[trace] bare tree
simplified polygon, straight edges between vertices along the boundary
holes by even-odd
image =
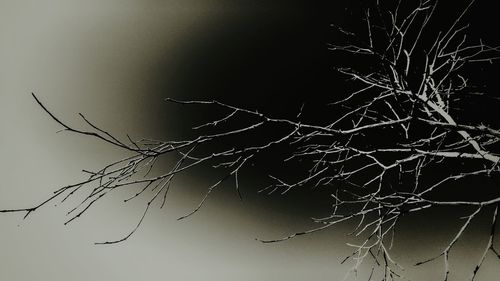
[[[258,192],[284,194],[293,189],[305,186],[321,186],[330,190],[333,203],[330,215],[315,219],[318,227],[273,240],[261,240],[266,243],[276,242],[327,229],[346,221],[357,222],[351,235],[364,238],[360,244],[351,244],[355,251],[342,262],[353,261],[352,269],[347,273],[356,276],[360,265],[367,260],[373,263],[369,280],[380,276],[385,280],[400,278],[400,266],[390,255],[397,224],[403,216],[439,206],[450,208],[460,206],[471,211],[449,242],[437,255],[419,263],[423,264],[440,258],[444,260],[444,281],[450,276],[449,255],[455,244],[477,216],[487,212],[491,217],[491,230],[484,251],[470,277],[474,279],[490,252],[500,259],[500,254],[494,246],[500,200],[497,178],[500,172],[498,146],[500,131],[487,123],[495,121],[467,117],[462,111],[470,110],[470,102],[495,98],[472,83],[474,66],[490,63],[498,57],[498,47],[492,47],[482,42],[470,43],[467,24],[463,20],[474,1],[464,8],[445,30],[436,32],[431,28],[438,1],[422,0],[402,5],[401,1],[377,2],[365,10],[362,30],[352,31],[335,27],[345,40],[342,44],[331,44],[329,48],[348,57],[347,67],[338,67],[338,72],[345,76],[354,90],[329,104],[336,112],[316,122],[308,122],[302,118],[302,107],[295,118],[281,118],[254,110],[217,101],[185,101],[165,99],[180,106],[206,106],[223,115],[193,128],[198,135],[191,139],[164,141],[147,139],[122,141],[80,115],[91,130],[77,129],[59,119],[33,94],[34,98],[44,111],[66,131],[96,138],[127,151],[131,155],[93,171],[85,171],[89,179],[57,189],[48,199],[32,207],[0,211],[25,213],[25,217],[55,199],[64,201],[78,193],[86,194],[80,204],[69,211],[68,223],[77,219],[104,196],[128,186],[135,186],[138,192],[126,201],[141,196],[149,196],[144,212],[131,232],[120,239],[97,244],[110,244],[125,241],[138,229],[152,204],[159,201],[163,207],[174,178],[197,167],[207,167],[223,172],[223,176],[211,184],[199,204],[181,219],[191,216],[201,208],[212,192],[229,179],[234,179],[236,192],[240,189],[239,174],[259,159],[271,154],[287,165],[300,165],[303,175],[269,174],[270,184]],[[470,191],[463,195],[450,192],[450,186],[469,179],[486,179],[491,182],[492,192],[478,197]],[[169,170],[156,174],[150,172],[159,158],[176,156],[176,161]]]

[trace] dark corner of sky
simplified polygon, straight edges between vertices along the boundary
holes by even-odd
[[[221,1],[216,14],[208,20],[194,29],[178,47],[176,59],[157,64],[155,87],[168,89],[173,96],[183,99],[215,99],[237,105],[264,110],[278,114],[292,112],[296,115],[302,102],[324,100],[330,100],[335,93],[335,88],[330,78],[336,75],[333,69],[334,63],[326,45],[335,39],[330,24],[342,22],[347,1],[233,1]],[[172,69],[171,79],[166,80],[161,78],[166,68]]]

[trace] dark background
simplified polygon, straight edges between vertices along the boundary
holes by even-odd
[[[340,108],[324,105],[345,97],[355,86],[335,71],[336,67],[364,68],[370,61],[328,50],[328,43],[341,44],[345,38],[331,24],[339,26],[347,30],[359,32],[361,37],[366,35],[363,10],[369,6],[374,14],[374,1],[289,1],[285,3],[254,4],[243,12],[227,12],[224,17],[216,17],[199,27],[179,44],[178,56],[159,58],[150,71],[151,99],[169,97],[185,100],[217,100],[233,105],[262,112],[272,117],[295,118],[302,104],[304,104],[303,120],[315,124],[325,124],[343,113]],[[158,103],[165,109],[160,115],[166,126],[165,132],[174,132],[182,137],[195,136],[190,127],[224,115],[225,111],[218,107],[204,106],[185,106]],[[257,164],[257,168],[248,168],[246,178],[256,182],[243,187],[244,195],[252,197],[257,190],[269,184],[268,174],[280,175],[287,179],[304,172],[300,165],[291,167],[283,164],[279,153],[265,153]],[[457,26],[469,23],[468,39],[471,45],[480,40],[494,46],[500,42],[492,24],[495,14],[491,2],[477,1]],[[303,213],[310,214],[327,212],[331,200],[328,189],[315,189],[310,187],[290,192],[285,196],[291,203],[275,194],[268,203],[278,207],[283,200],[292,213]],[[499,100],[473,97],[457,103],[457,119],[466,124],[498,124],[497,111]],[[440,2],[422,40],[421,48],[429,48],[438,32],[446,32],[470,1]],[[485,63],[464,70],[470,85],[478,86],[477,90],[489,92],[496,97],[499,87],[495,82],[499,67]],[[245,135],[241,138],[222,140],[215,146],[215,150],[241,143],[257,141],[278,132],[265,130],[252,135]],[[442,196],[446,196],[452,189],[461,191],[454,193],[466,198],[469,194],[468,184],[444,190]],[[413,7],[414,3],[410,1],[402,1],[401,13]],[[478,198],[493,187],[481,184],[484,188],[478,190]],[[208,169],[204,174],[210,182],[217,181],[211,176],[212,170]],[[235,196],[234,188],[225,188],[230,196]],[[384,6],[390,7],[394,1],[383,1]],[[382,138],[379,142],[390,141]]]

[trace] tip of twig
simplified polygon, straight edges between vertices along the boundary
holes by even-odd
[[[189,213],[178,218],[177,217],[177,221],[180,221],[185,219],[189,217],[195,213],[197,211],[193,211]]]
[[[94,242],[94,245],[109,245],[116,244],[122,241],[106,241],[104,242]]]

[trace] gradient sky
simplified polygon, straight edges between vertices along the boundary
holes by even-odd
[[[191,98],[222,97],[251,106],[271,106],[283,111],[305,98],[316,101],[333,94],[331,59],[325,46],[331,37],[328,23],[350,20],[344,11],[351,1],[267,1],[191,0],[143,1],[121,0],[97,1],[42,0],[20,1],[0,0],[0,168],[2,179],[0,186],[0,208],[25,207],[42,200],[56,188],[83,178],[82,169],[91,169],[122,156],[122,152],[92,139],[57,132],[60,128],[41,111],[29,94],[33,91],[54,113],[75,126],[83,125],[76,114],[82,112],[93,121],[118,136],[165,138],[180,130],[188,119],[180,110],[161,102],[164,97]],[[141,214],[144,201],[139,200],[123,205],[123,199],[134,192],[119,194],[101,202],[75,223],[64,226],[65,214],[72,202],[55,207],[47,206],[23,221],[19,214],[0,215],[0,280],[147,280],[151,279],[182,280],[341,280],[349,266],[338,264],[351,250],[345,244],[349,225],[276,244],[260,244],[255,238],[278,238],[312,226],[309,220],[324,202],[304,202],[298,195],[286,197],[254,195],[254,181],[247,179],[246,199],[241,203],[232,191],[216,193],[201,211],[183,222],[175,220],[196,206],[206,183],[202,178],[191,178],[179,182],[172,191],[165,209],[153,209],[137,233],[123,244],[95,247],[94,242],[119,238],[132,228]],[[430,280],[441,274],[441,261],[415,269],[411,264],[440,251],[455,229],[452,223],[442,223],[437,220],[422,220],[423,227],[404,227],[395,254],[407,268],[406,273],[413,280]],[[477,222],[458,247],[453,258],[453,281],[469,275],[481,250],[473,247],[486,238],[478,234],[488,227],[486,218]],[[500,275],[500,267],[489,259],[476,280],[489,280]],[[446,220],[451,213],[427,214]]]

